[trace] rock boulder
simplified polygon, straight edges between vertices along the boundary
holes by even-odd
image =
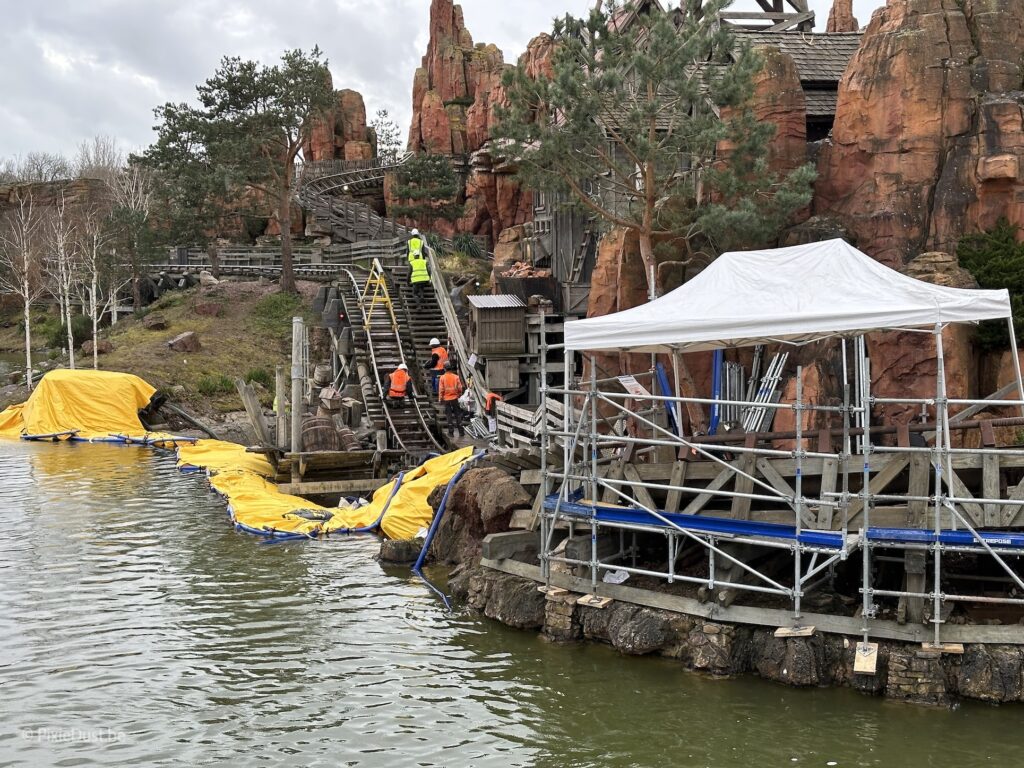
[[[185,332],[175,337],[167,342],[167,346],[175,352],[184,353],[194,353],[203,349],[198,336],[195,332]]]

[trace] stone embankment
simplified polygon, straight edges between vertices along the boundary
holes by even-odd
[[[517,629],[536,631],[555,643],[598,642],[609,644],[625,656],[655,655],[677,660],[693,671],[718,676],[749,674],[791,686],[844,686],[867,693],[920,704],[947,706],[962,698],[995,703],[1024,702],[1024,646],[969,644],[961,655],[924,651],[920,645],[889,641],[880,641],[876,675],[854,673],[856,638],[818,632],[809,638],[776,638],[775,627],[757,627],[711,621],[682,613],[615,601],[603,608],[577,604],[580,594],[562,591],[544,595],[534,580],[481,566],[481,544],[485,535],[506,530],[515,510],[529,506],[529,497],[512,477],[494,467],[470,470],[453,491],[444,520],[430,550],[435,562],[452,565],[450,587],[455,597],[480,614]],[[536,547],[526,545],[513,557],[536,565]],[[436,508],[441,494],[435,494],[431,501]]]

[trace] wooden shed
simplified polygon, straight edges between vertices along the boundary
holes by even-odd
[[[526,305],[519,297],[511,295],[481,295],[467,297],[470,305],[470,349],[479,356],[503,355],[519,355],[526,351],[525,325]]]

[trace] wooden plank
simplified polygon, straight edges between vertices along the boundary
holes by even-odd
[[[828,459],[824,461],[819,497],[823,501],[837,502],[836,498],[830,498],[826,495],[837,490],[839,459]],[[823,504],[817,507],[818,529],[831,530],[835,513],[836,507],[827,504]]]
[[[682,492],[678,487],[684,484],[689,462],[678,461],[673,464],[668,484],[672,487],[667,496],[665,509],[669,512],[678,512],[680,507]]]
[[[878,472],[870,478],[868,490],[869,494],[879,494],[889,486],[908,466],[910,459],[910,454],[898,454],[895,459],[891,460]],[[850,522],[863,512],[863,500],[859,498],[851,501],[848,518]]]
[[[1008,526],[1014,523],[1015,519],[1024,507],[1024,503],[1013,505],[1004,505],[1002,508],[1002,525]],[[1012,491],[1007,500],[1024,502],[1024,481],[1021,481]],[[1002,463],[1005,468],[1005,462]]]
[[[274,444],[270,437],[265,418],[263,414],[262,407],[252,387],[241,379],[237,379],[235,383],[236,389],[242,401],[250,421],[253,426],[260,444],[266,449],[270,450],[275,448]]]
[[[787,626],[793,622],[791,610],[742,606],[722,606],[714,602],[700,603],[697,599],[621,585],[599,582],[595,593],[618,601],[731,623],[769,627]],[[947,625],[942,629],[946,642],[1023,645],[1024,641],[1019,626]],[[930,641],[934,630],[927,626],[900,625],[896,621],[873,619],[869,623],[871,637],[923,644]],[[863,635],[863,618],[811,613],[805,613],[801,619],[821,632],[856,637]],[[544,583],[540,567],[511,560],[497,561],[481,560],[479,564],[493,570]],[[585,594],[593,592],[590,579],[552,572],[549,578],[551,585],[572,592]]]
[[[943,473],[943,480],[947,488],[952,495],[957,498],[970,499],[975,498],[960,478],[958,474],[954,471],[952,478]],[[980,504],[968,502],[959,503],[959,505],[967,515],[971,518],[972,524],[978,526],[983,525],[984,517],[984,513]]]
[[[640,486],[624,486],[623,491],[628,487],[632,490],[635,499],[641,504],[650,509],[656,509],[658,508],[648,489]],[[623,465],[623,471],[624,479],[631,482],[642,482],[635,466],[631,463],[627,463]]]
[[[908,496],[928,496],[930,492],[930,484],[932,473],[932,468],[927,455],[920,453],[915,453],[910,456],[909,469]],[[910,527],[924,527],[928,510],[928,503],[924,501],[909,501],[908,508]]]
[[[984,454],[983,459],[982,484],[982,498],[997,499],[1001,497],[999,479],[1000,471],[999,456],[995,454]],[[983,505],[984,523],[987,527],[998,526],[1000,522],[1001,505],[990,503]]]
[[[707,487],[706,492],[700,494],[688,504],[684,510],[684,514],[698,514],[714,496],[710,492],[722,489],[735,475],[735,468],[731,466],[722,469],[719,474]]]
[[[752,499],[743,497],[737,496],[732,498],[731,511],[734,518],[740,520],[749,520]],[[755,470],[757,458],[755,454],[743,454],[739,460],[739,471],[751,475]],[[735,489],[736,493],[752,493],[754,488],[753,480],[738,473],[736,477]]]
[[[610,480],[620,480],[624,479],[624,462],[618,461],[613,464],[606,475],[605,479]],[[608,487],[604,487],[602,492],[601,503],[612,503],[617,502],[622,498],[615,494],[614,490]]]
[[[280,492],[292,495],[307,495],[344,493],[356,493],[373,492],[387,484],[391,480],[384,478],[369,478],[353,480],[316,482],[314,481],[280,484],[277,487]]]
[[[816,630],[815,626],[802,626],[784,626],[776,629],[774,636],[781,639],[796,638],[806,638],[814,636]]]
[[[795,491],[777,470],[775,466],[766,459],[760,458],[757,462],[757,468],[770,485],[782,494],[790,498],[795,498]],[[810,511],[805,509],[801,517],[803,525],[810,527],[814,526],[816,522]],[[792,522],[791,516],[788,522]]]

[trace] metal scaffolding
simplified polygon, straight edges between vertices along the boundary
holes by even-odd
[[[945,609],[957,602],[1024,604],[1009,588],[1002,595],[949,593],[944,589],[945,555],[965,552],[988,557],[999,566],[1002,581],[1024,593],[1024,582],[1011,561],[1024,554],[1024,534],[1008,532],[1014,521],[1006,514],[1024,506],[1024,485],[999,491],[999,459],[1024,468],[1023,450],[955,447],[951,433],[970,423],[965,420],[989,407],[1016,407],[1024,417],[1020,363],[1014,354],[1016,381],[986,400],[950,399],[946,384],[947,372],[942,323],[920,332],[933,336],[937,363],[934,399],[874,397],[868,345],[863,335],[835,339],[842,357],[841,404],[809,403],[803,389],[803,368],[796,367],[794,400],[782,403],[759,396],[757,382],[751,380],[745,399],[681,397],[678,390],[678,348],[672,348],[677,391],[654,394],[637,385],[625,392],[616,380],[598,381],[594,356],[585,356],[587,376],[576,376],[576,351],[542,340],[542,362],[549,350],[564,349],[565,386],[553,389],[542,375],[542,403],[550,396],[562,399],[565,420],[559,429],[542,420],[541,451],[546,500],[541,517],[541,572],[549,586],[553,565],[588,571],[594,593],[606,572],[616,571],[694,585],[712,595],[724,589],[778,596],[790,601],[794,628],[801,625],[803,598],[830,577],[837,565],[860,553],[859,589],[864,643],[868,643],[881,599],[901,599],[930,604],[933,645],[941,647]],[[714,439],[684,435],[679,417],[687,406],[723,408],[730,415],[791,411],[796,428],[785,442],[776,435],[734,433]],[[873,563],[890,550],[931,558],[931,575],[895,590],[873,585]],[[923,423],[912,427],[924,439],[889,446],[875,437],[900,430],[872,425],[872,414],[880,405],[919,408]],[[605,471],[608,466],[659,452],[679,467],[667,482],[643,477],[634,466],[627,472]],[[637,563],[637,535],[664,536],[664,568]],[[812,448],[807,420],[825,413],[838,441]],[[683,573],[677,563],[689,544],[698,545],[706,557],[702,574]],[[905,461],[921,469],[905,493],[884,492]],[[969,465],[986,468],[980,495],[972,494],[958,477],[957,468]],[[897,527],[873,525],[872,517],[880,507],[907,511],[907,523]],[[560,546],[566,527],[570,537],[590,536],[589,555],[568,556]],[[834,477],[808,489],[807,464],[835,468]],[[701,464],[722,472],[707,482],[685,480],[688,468]],[[555,446],[562,445],[562,467],[552,467],[547,454]],[[771,552],[790,555],[793,569],[780,570],[778,558],[764,557]],[[765,378],[782,376],[781,366],[766,368]],[[786,477],[772,468],[783,460],[788,461]],[[658,419],[659,412],[673,411],[677,418]],[[1001,419],[1007,425],[1024,424],[1024,419]],[[931,511],[912,519],[910,509]],[[609,536],[618,546],[602,546]],[[656,497],[673,501],[659,506]]]

